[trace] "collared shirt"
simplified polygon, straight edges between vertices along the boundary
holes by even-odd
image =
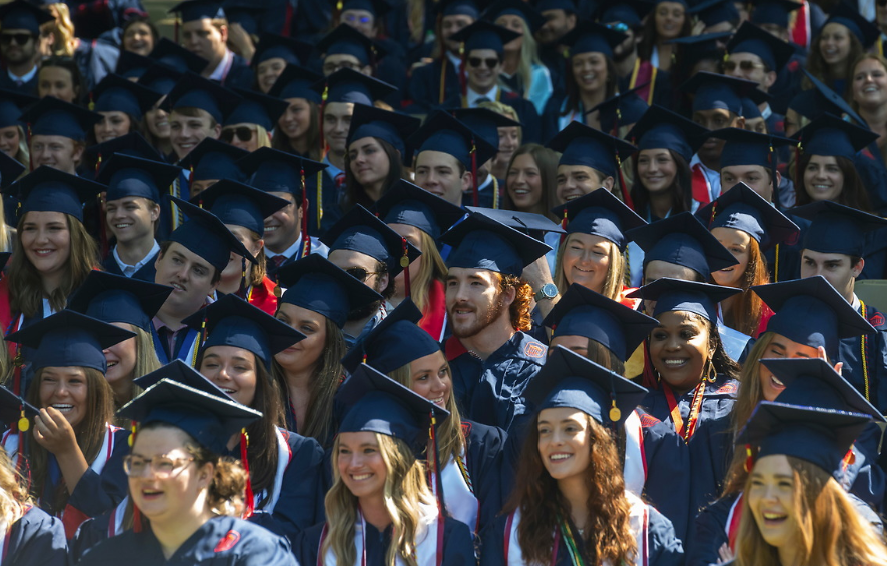
[[[493,88],[484,94],[479,94],[469,87],[468,86],[466,96],[467,108],[473,108],[477,107],[478,99],[484,98],[489,101],[496,101],[497,99],[499,86],[494,85]]]
[[[210,75],[208,78],[215,81],[223,82],[229,71],[233,62],[233,52],[226,48],[225,54],[220,62]]]
[[[694,154],[689,165],[692,172],[695,165],[699,165],[710,186],[710,200],[714,200],[719,197],[721,193],[720,172],[709,168],[699,159],[698,154]]]
[[[851,305],[857,312],[861,312],[861,307],[862,305],[860,300],[856,294],[854,292],[853,297],[853,299],[851,303]]]
[[[168,348],[167,352],[168,352],[170,358],[174,357],[175,346],[177,335],[182,331],[187,331],[188,326],[183,324],[179,328],[174,329],[155,316],[152,321],[153,324],[158,336],[161,340],[165,340]]]
[[[448,50],[447,49],[446,55],[450,62],[455,68],[458,72],[461,68],[462,62],[461,58],[457,55],[455,55]]]
[[[160,246],[155,240],[151,249],[145,257],[134,265],[129,265],[123,262],[118,253],[116,244],[112,251],[113,257],[124,276],[131,277],[149,262],[160,250]]]
[[[766,120],[773,114],[772,108],[770,107],[769,103],[765,103],[765,105],[764,109],[760,111],[763,119]]]
[[[38,67],[36,64],[29,72],[22,76],[18,76],[13,73],[9,70],[7,70],[8,76],[13,82],[17,84],[21,84],[26,83],[35,77],[38,71]]]
[[[275,253],[266,247],[266,253],[268,258],[273,261],[276,257],[281,256],[286,259],[293,258],[299,259],[303,241],[301,234],[293,244],[281,253]],[[309,254],[313,253],[317,253],[324,257],[328,256],[329,248],[315,237],[310,237],[310,247]]]

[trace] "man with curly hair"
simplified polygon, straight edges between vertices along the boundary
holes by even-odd
[[[522,395],[525,387],[542,366],[546,357],[546,346],[524,332],[530,329],[530,307],[533,292],[529,284],[520,277],[524,268],[549,251],[550,247],[520,232],[479,214],[473,213],[442,237],[443,242],[454,246],[447,260],[446,301],[447,315],[453,334],[445,343],[445,350],[452,372],[453,389],[463,414],[474,421],[508,430],[515,418],[528,410]]]

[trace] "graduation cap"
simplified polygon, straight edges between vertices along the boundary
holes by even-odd
[[[742,289],[670,278],[661,278],[632,292],[627,296],[656,302],[653,316],[668,312],[677,311],[694,313],[715,324],[718,319],[718,303],[730,297],[742,292]]]
[[[223,297],[201,310],[183,320],[184,324],[196,329],[205,328],[207,336],[200,349],[205,353],[208,348],[215,346],[230,346],[246,350],[254,354],[265,363],[266,368],[270,370],[273,356],[279,352],[303,340],[306,336],[302,333],[235,295],[231,294]]]
[[[849,6],[842,2],[838,2],[831,11],[831,15],[822,28],[831,23],[841,24],[845,27],[858,38],[864,50],[869,49],[875,42],[881,34],[880,28],[860,14],[857,10]]]
[[[613,55],[613,50],[629,37],[625,34],[595,22],[586,21],[578,24],[559,41],[570,48],[570,57],[582,53],[599,52],[612,59]]]
[[[320,105],[322,101],[321,93],[312,88],[318,81],[322,81],[323,77],[319,74],[294,64],[288,64],[269,91],[269,95],[284,99],[298,98],[302,98]]]
[[[791,100],[789,107],[808,119],[812,120],[826,113],[830,113],[838,116],[845,114],[850,117],[858,124],[865,124],[865,122],[841,96],[826,85],[803,67],[801,69],[807,78],[814,87],[801,92]]]
[[[179,166],[192,172],[190,182],[206,180],[223,179],[243,180],[245,174],[238,165],[238,161],[249,155],[247,151],[232,145],[225,143],[213,138],[206,137],[183,158],[178,162]]]
[[[209,61],[193,53],[177,43],[166,38],[161,37],[148,56],[150,58],[181,74],[191,72],[199,74],[203,72],[209,64]]]
[[[133,383],[143,389],[147,389],[163,380],[172,381],[223,399],[228,399],[230,396],[191,366],[179,359],[175,359],[174,361],[158,369],[143,376],[134,379]]]
[[[156,162],[161,162],[165,159],[139,132],[131,132],[129,133],[112,139],[102,143],[91,146],[84,151],[95,160],[102,156],[111,156],[115,154],[120,154],[132,156]]]
[[[349,55],[355,57],[361,65],[365,66],[373,63],[384,56],[385,52],[380,45],[351,26],[346,24],[340,24],[317,43],[316,48],[317,52],[322,53],[324,58],[334,55]]]
[[[26,30],[35,35],[40,35],[40,25],[54,20],[52,15],[31,3],[24,0],[15,0],[0,6],[0,26],[4,31],[21,30]]]
[[[290,104],[286,101],[251,90],[232,88],[233,92],[242,97],[241,101],[225,119],[223,126],[228,126],[245,123],[258,125],[264,128],[267,132],[271,132],[275,127],[278,120],[287,109]]]
[[[418,359],[441,351],[440,344],[436,341],[424,330],[417,325],[423,314],[408,297],[373,329],[358,341],[342,360],[342,365],[352,375],[361,363],[365,363],[381,373],[388,374]]]
[[[658,324],[655,319],[574,282],[567,290],[543,321],[543,325],[553,329],[552,339],[561,336],[582,336],[595,341],[609,349],[619,360],[626,361],[635,350]]]
[[[30,135],[62,136],[75,140],[82,140],[86,139],[88,131],[101,119],[101,115],[50,96],[41,99],[22,113],[19,121],[30,124]]]
[[[601,172],[606,176],[617,177],[617,164],[631,155],[637,150],[634,146],[623,140],[600,131],[577,121],[573,121],[550,140],[546,146],[562,154],[558,165],[573,165],[586,166]]]
[[[4,188],[10,185],[18,179],[21,174],[25,171],[25,166],[23,165],[13,158],[2,152],[0,152],[0,188]]]
[[[478,20],[450,36],[451,40],[460,42],[464,44],[464,52],[467,56],[471,51],[476,50],[488,49],[500,54],[504,53],[504,45],[519,37],[519,34],[504,27],[497,25],[485,20]]]
[[[374,205],[373,211],[387,224],[402,224],[412,226],[426,233],[435,241],[465,214],[463,209],[403,179],[398,179],[389,189]]]
[[[884,218],[830,201],[818,201],[807,205],[792,208],[791,212],[795,216],[811,220],[810,226],[805,230],[803,248],[822,253],[833,253],[860,257],[864,255],[866,234],[887,227],[887,222]]]
[[[392,7],[388,0],[346,0],[343,2],[340,0],[336,0],[341,6],[340,13],[349,10],[359,10],[369,12],[376,19],[384,17],[390,11]]]
[[[862,413],[869,415],[875,420],[883,422],[887,420],[859,391],[836,371],[827,361],[820,358],[780,358],[776,359],[761,359],[760,362],[778,379],[787,387],[779,396],[779,402],[795,405],[810,405],[825,409]]]
[[[788,62],[794,53],[795,48],[754,24],[748,22],[744,22],[733,37],[727,44],[726,49],[727,53],[750,53],[758,56],[770,71],[778,73]],[[733,1],[727,2],[732,5]]]
[[[755,102],[748,98],[742,98],[742,115],[746,120],[763,119],[763,116],[758,106]]]
[[[791,12],[795,11],[802,7],[801,3],[790,0],[752,0],[754,6],[750,15],[750,20],[753,24],[760,25],[774,25],[788,30]]]
[[[311,88],[323,96],[325,103],[335,102],[356,103],[372,106],[375,100],[383,99],[398,89],[394,86],[349,68],[343,68],[328,76],[312,85]]]
[[[721,167],[740,165],[744,166],[757,165],[769,169],[775,169],[778,159],[776,148],[790,145],[794,143],[791,139],[769,134],[764,134],[740,128],[726,128],[709,132],[708,137],[726,140],[721,155]]]
[[[222,2],[217,0],[185,0],[168,9],[167,13],[180,13],[182,23],[186,23],[203,19],[219,19],[225,17],[222,7]]]
[[[187,73],[178,81],[163,103],[166,110],[170,112],[180,108],[196,108],[206,111],[219,123],[224,123],[224,117],[228,114],[242,101],[241,97],[215,82],[193,73]]]
[[[417,453],[423,452],[427,444],[433,414],[438,424],[442,423],[449,415],[447,411],[366,364],[360,364],[354,373],[338,388],[337,401],[343,406],[344,414],[339,422],[338,433],[359,432],[373,432],[403,440]]]
[[[683,212],[629,231],[626,235],[629,240],[634,242],[645,251],[644,268],[651,261],[657,260],[686,267],[708,279],[713,272],[738,264],[735,258],[706,228],[691,212]]]
[[[872,419],[867,415],[828,410],[811,407],[803,407],[775,402],[761,401],[737,438],[737,444],[758,447],[757,459],[772,455],[790,456],[812,463],[830,475],[841,469],[846,455],[857,438]]]
[[[617,94],[594,107],[585,114],[599,112],[599,119],[602,131],[617,135],[620,127],[636,123],[650,107],[647,102],[637,95],[637,91],[647,86],[650,83],[645,83],[636,88]]]
[[[443,17],[458,15],[463,15],[471,17],[474,21],[480,17],[480,12],[474,0],[441,0],[436,3],[437,12]]]
[[[729,31],[725,31],[706,34],[685,36],[667,40],[666,43],[682,46],[680,53],[680,57],[679,64],[689,73],[698,62],[708,59],[712,59],[722,62],[724,50],[722,46],[733,34]]]
[[[525,267],[552,250],[549,246],[523,233],[481,214],[470,213],[463,221],[455,225],[441,237],[441,241],[453,247],[446,262],[448,268],[484,269],[506,275],[520,277]]]
[[[756,82],[704,71],[700,71],[683,84],[679,90],[691,94],[695,94],[692,105],[693,112],[716,109],[724,109],[741,116],[742,110],[741,98],[750,98],[760,104],[768,99],[768,95],[759,89]]]
[[[294,38],[286,37],[276,34],[264,33],[259,36],[259,42],[251,62],[251,67],[257,67],[259,63],[275,58],[283,59],[287,64],[300,65],[304,62],[308,61],[314,49],[313,44]]]
[[[92,95],[94,100],[93,111],[100,112],[120,111],[132,116],[137,122],[160,99],[161,94],[146,87],[115,74],[109,74],[94,88]]]
[[[222,179],[191,199],[191,203],[207,209],[219,218],[224,224],[244,227],[263,238],[264,232],[264,220],[291,203],[285,199],[277,197],[269,193],[231,179]]]
[[[347,140],[348,147],[354,141],[369,137],[377,138],[385,141],[394,147],[404,158],[406,155],[404,140],[417,130],[421,123],[418,118],[395,112],[388,111],[363,104],[355,104],[350,124]]]
[[[71,216],[82,222],[83,218],[82,205],[87,202],[93,201],[101,192],[105,190],[105,186],[62,171],[48,166],[44,165],[3,190],[3,193],[15,196],[21,203],[19,218],[28,212],[34,211],[45,212],[60,212]]]
[[[170,235],[169,240],[180,244],[193,253],[204,259],[220,272],[227,266],[232,252],[243,257],[252,263],[256,263],[256,260],[240,241],[225,225],[220,219],[210,212],[181,199],[172,197],[170,198],[189,218]]]
[[[642,401],[648,390],[610,370],[560,345],[550,350],[546,363],[530,381],[523,393],[524,397],[536,407],[537,414],[546,409],[555,408],[570,408],[582,411],[603,425],[616,426],[620,425]]]
[[[775,332],[795,342],[815,348],[824,347],[829,358],[837,356],[840,339],[875,333],[874,329],[823,276],[819,275],[808,278],[750,287],[774,313],[767,323],[767,332]]]
[[[336,250],[349,250],[364,254],[386,265],[389,277],[393,278],[406,268],[413,261],[420,256],[421,252],[382,221],[361,205],[356,205],[329,229],[320,241],[329,247],[331,253]],[[404,266],[401,260],[405,256],[407,261]]]
[[[628,242],[624,233],[628,230],[646,225],[647,223],[606,188],[600,188],[566,203],[551,210],[556,217],[567,219],[566,231],[568,234],[579,233],[594,235],[607,239],[618,246],[619,250],[623,253]]]
[[[150,334],[153,329],[152,320],[174,288],[127,277],[94,270],[90,272],[86,279],[68,302],[67,308],[89,316],[106,323],[127,323],[142,329]]]
[[[263,147],[243,156],[237,161],[237,165],[249,179],[249,184],[254,187],[263,191],[288,193],[293,195],[297,204],[302,203],[304,197],[302,188],[303,178],[308,178],[325,169],[327,165],[301,157],[297,155],[266,147]]]
[[[777,244],[786,242],[789,238],[799,233],[799,227],[777,209],[744,183],[739,183],[723,193],[715,200],[698,209],[696,213],[697,218],[711,230],[721,227],[740,230],[748,234],[759,243],[762,249],[767,249]]]
[[[521,123],[488,108],[456,108],[451,111],[455,118],[465,124],[471,124],[471,129],[479,134],[492,146],[498,149],[499,143],[499,137],[498,128],[503,127],[522,127]]]
[[[37,102],[38,98],[26,94],[4,89],[0,89],[0,128],[4,128],[14,126],[22,126],[21,118],[23,109]]]
[[[5,387],[0,386],[0,423],[4,424],[8,430],[16,423],[21,423],[21,419],[24,418],[29,420],[39,414],[39,409],[26,401]],[[23,432],[29,428],[30,423],[26,426],[22,428],[19,424],[19,429]]]
[[[114,69],[114,73],[124,78],[131,79],[133,78],[138,79],[146,72],[148,68],[155,64],[154,60],[146,56],[127,50],[121,50],[117,63]]]
[[[688,10],[689,13],[694,15],[708,27],[714,26],[723,22],[734,22],[739,20],[740,16],[733,0],[706,0],[697,4]]]
[[[112,201],[128,197],[138,197],[145,198],[155,203],[160,203],[161,196],[178,176],[181,170],[176,166],[119,153],[113,155],[105,161],[96,178],[97,182],[107,185],[106,201]]]
[[[636,143],[638,150],[665,149],[673,151],[689,162],[708,132],[706,128],[660,106],[654,104],[638,121],[626,137]]]
[[[529,236],[538,241],[544,241],[545,234],[551,232],[562,234],[567,233],[560,224],[554,222],[547,217],[541,214],[501,209],[495,209],[470,206],[464,208],[472,213],[478,214],[505,225]]]
[[[541,15],[538,10],[534,9],[530,4],[522,0],[495,0],[485,11],[482,18],[493,23],[501,16],[506,15],[511,15],[521,17],[525,22],[531,34],[534,33],[544,25],[546,20]]]
[[[238,433],[248,425],[262,417],[262,413],[231,400],[164,378],[120,409],[116,414],[122,418],[139,422],[141,426],[156,422],[162,422],[178,428],[189,434],[196,442],[217,454],[224,453],[232,436]]]
[[[245,32],[252,36],[258,35],[259,29],[259,20],[266,12],[267,8],[259,4],[242,0],[225,0],[222,4],[222,8],[225,17],[230,24],[236,23],[241,25]]]
[[[35,350],[32,362],[34,371],[46,367],[64,367],[73,366],[96,369],[104,374],[108,368],[103,351],[113,345],[137,336],[131,332],[74,311],[66,309],[38,321],[18,331],[7,335],[4,339]]]
[[[603,24],[620,23],[624,24],[632,28],[637,28],[643,25],[643,21],[647,16],[652,8],[652,5],[644,0],[625,0],[616,4],[600,5],[597,10],[597,21]]]
[[[435,111],[415,133],[407,141],[411,153],[415,156],[424,151],[436,151],[446,153],[453,156],[468,170],[472,170],[472,151],[474,148],[474,161],[478,164],[483,164],[496,155],[498,149],[488,142],[486,138],[449,114],[442,111]]]
[[[315,253],[281,267],[278,273],[278,280],[287,290],[279,300],[280,303],[288,303],[318,313],[329,319],[341,329],[347,320],[348,313],[362,306],[383,300],[381,296],[363,283],[323,257]]]
[[[142,74],[138,81],[141,84],[154,91],[163,95],[168,95],[173,89],[183,74],[163,64],[155,63]]]
[[[867,127],[857,126],[829,113],[825,113],[816,118],[811,122],[791,137],[797,139],[803,152],[808,155],[837,156],[852,159],[862,150],[877,140],[879,135],[873,132]]]

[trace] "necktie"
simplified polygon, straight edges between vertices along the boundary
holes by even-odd
[[[287,257],[281,254],[282,255],[275,255],[271,257],[272,261],[274,264],[275,268],[278,268],[286,261]]]

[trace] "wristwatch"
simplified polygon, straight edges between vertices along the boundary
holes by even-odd
[[[539,302],[543,300],[551,300],[558,295],[558,290],[557,286],[553,283],[547,283],[541,287],[541,288],[534,296],[535,301]]]

